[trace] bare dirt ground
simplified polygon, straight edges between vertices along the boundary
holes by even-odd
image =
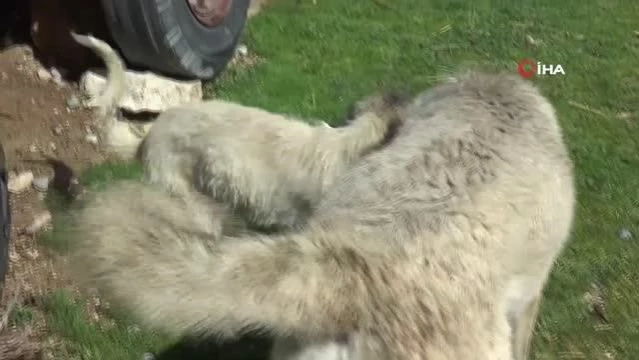
[[[90,137],[94,132],[91,111],[82,107],[76,85],[64,82],[57,73],[46,68],[35,58],[32,47],[25,45],[16,45],[0,50],[0,141],[6,153],[8,170],[15,175],[30,171],[36,179],[52,179],[48,188],[67,193],[76,177],[91,165],[105,161],[107,157]],[[0,360],[33,360],[51,357],[51,349],[58,342],[46,333],[44,314],[37,311],[40,299],[54,290],[63,288],[74,290],[72,284],[64,279],[56,270],[53,255],[37,245],[34,234],[25,234],[24,230],[38,218],[47,213],[46,192],[29,185],[23,192],[11,194],[12,220],[9,272],[6,278],[0,301]],[[81,66],[94,65],[96,59],[86,59],[94,55],[84,50],[68,51],[58,43],[67,21],[62,15],[47,18],[46,13],[56,9],[53,5],[38,0],[32,3],[42,3],[34,9],[46,9],[31,15],[28,26],[21,25],[20,35],[29,38],[24,30],[30,26],[32,41],[41,47],[38,58],[50,62],[59,59],[60,54],[78,53],[78,58],[64,59],[67,63],[77,62]],[[34,318],[27,326],[13,327],[9,318],[12,309],[25,306],[35,310]],[[249,13],[250,17],[258,13],[266,4],[267,0],[253,0]],[[33,17],[39,17],[40,32],[34,32]],[[230,66],[239,65],[233,60]]]
[[[72,174],[78,174],[92,164],[104,161],[105,157],[90,139],[92,131],[91,112],[81,107],[75,86],[62,83],[35,60],[29,47],[20,45],[0,51],[0,138],[6,154],[8,169],[16,175],[30,170],[36,179],[46,177],[53,179],[51,186],[61,190],[69,187]],[[46,211],[45,193],[31,187],[11,196],[13,223],[11,234],[12,242],[10,249],[10,269],[3,290],[2,307],[28,305],[56,288],[70,287],[55,271],[50,257],[37,246],[33,235],[23,234],[23,230]],[[29,329],[12,329],[6,329],[17,346],[38,347],[34,344],[24,343],[30,339],[37,343],[43,342],[41,324],[37,320]],[[0,328],[8,326],[6,319]],[[60,162],[55,165],[51,160]],[[19,342],[15,337],[23,338]]]

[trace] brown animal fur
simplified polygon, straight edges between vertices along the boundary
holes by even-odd
[[[398,109],[407,99],[397,94],[375,95],[363,100],[351,124],[340,129],[323,126],[312,126],[302,121],[256,108],[220,100],[212,100],[184,105],[166,110],[153,123],[143,140],[131,135],[128,126],[108,119],[104,132],[107,144],[125,157],[130,157],[137,151],[148,182],[161,184],[174,194],[188,194],[194,191],[203,192],[221,202],[230,204],[234,210],[242,212],[252,224],[265,227],[291,227],[303,222],[329,186],[348,168],[364,155],[380,145],[389,138],[401,119]],[[124,92],[124,66],[116,52],[107,44],[93,37],[73,34],[77,41],[93,49],[101,56],[109,70],[109,84],[104,94],[94,101],[103,115],[112,112],[119,98]]]
[[[568,237],[572,223],[575,198],[571,163],[552,107],[530,83],[515,77],[474,73],[421,93],[405,110],[405,121],[390,144],[368,155],[334,184],[302,230],[270,235],[212,236],[192,222],[202,211],[188,206],[177,211],[168,206],[158,206],[156,202],[169,202],[167,193],[133,183],[108,190],[79,213],[73,236],[79,243],[71,264],[78,267],[76,275],[117,302],[127,306],[147,324],[175,333],[200,332],[227,337],[252,329],[266,329],[279,338],[272,355],[274,360],[467,360],[525,359],[540,296],[553,262]]]

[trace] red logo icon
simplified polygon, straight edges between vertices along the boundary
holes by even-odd
[[[526,59],[522,60],[518,63],[517,70],[520,75],[521,76],[526,79],[533,77],[537,72],[537,65],[535,61],[531,59]]]

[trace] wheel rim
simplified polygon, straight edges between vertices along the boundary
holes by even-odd
[[[214,27],[220,24],[229,12],[231,7],[232,0],[186,0],[187,3],[191,11],[197,20],[203,25],[207,27]]]

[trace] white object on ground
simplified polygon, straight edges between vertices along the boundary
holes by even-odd
[[[34,174],[30,171],[26,171],[16,175],[10,175],[8,181],[7,187],[9,192],[15,194],[23,192],[31,186],[34,179]]]
[[[177,80],[162,76],[149,72],[139,72],[128,70],[126,73],[126,93],[119,102],[118,105],[121,109],[134,113],[148,112],[157,113],[164,111],[168,108],[184,104],[189,102],[201,100],[203,95],[201,81],[185,81]],[[87,71],[82,76],[80,80],[80,89],[85,97],[92,99],[98,98],[105,88],[106,84],[106,77],[93,71]]]
[[[37,233],[50,223],[52,219],[52,214],[48,211],[44,211],[36,216],[31,224],[24,229],[24,233],[29,235],[33,235]]]

